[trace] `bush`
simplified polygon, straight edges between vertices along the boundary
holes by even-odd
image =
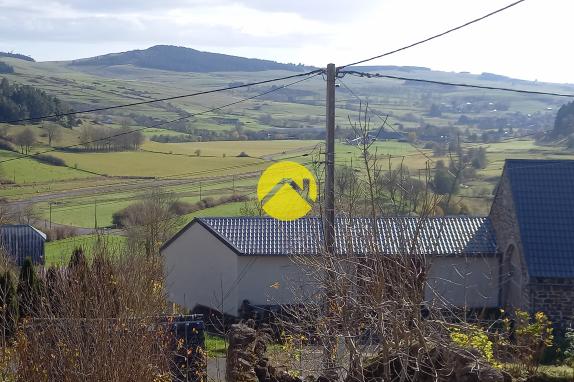
[[[490,363],[497,367],[501,366],[494,360],[493,343],[489,338],[488,333],[478,326],[474,325],[471,325],[463,329],[456,327],[452,329],[450,335],[453,342],[461,347],[474,349],[480,352],[483,357]]]
[[[0,139],[0,150],[15,151],[17,151],[15,147],[9,141],[2,139]]]
[[[14,68],[10,65],[9,65],[4,62],[0,61],[0,73],[6,73],[4,74],[14,73]]]
[[[236,156],[238,157],[249,157],[249,155],[245,152],[242,151],[241,153]]]
[[[0,275],[0,305],[6,308],[0,310],[0,319],[3,330],[3,340],[11,339],[16,333],[19,316],[18,298],[17,296],[16,287],[10,270],[5,270]]]
[[[507,351],[510,362],[509,372],[516,376],[520,376],[525,373],[530,376],[537,373],[544,351],[548,348],[552,346],[554,338],[552,324],[546,315],[542,312],[537,312],[531,317],[529,313],[519,310],[515,310],[513,320],[507,317],[502,320],[504,332],[511,341],[507,340]]]
[[[458,185],[454,176],[445,168],[437,168],[434,177],[432,186],[435,193],[439,194],[444,195],[452,193],[455,194],[458,189]]]
[[[245,195],[236,195],[223,196],[219,198],[207,197],[195,203],[190,203],[178,200],[172,203],[169,208],[169,212],[176,216],[180,216],[228,203],[237,202],[242,202],[250,199]],[[112,222],[115,227],[125,227],[127,221],[131,214],[133,214],[143,207],[142,203],[136,203],[116,212],[112,216]]]
[[[60,158],[45,154],[39,154],[41,155],[36,155],[32,157],[37,160],[39,162],[55,166],[66,166],[66,164],[64,160]]]
[[[47,242],[52,241],[65,239],[71,237],[77,236],[79,234],[75,228],[59,226],[51,229],[44,229],[43,231],[47,236]]]
[[[17,369],[18,380],[39,381],[136,381],[149,382],[169,380],[171,350],[173,341],[166,331],[161,316],[167,309],[161,261],[145,257],[138,253],[125,252],[117,253],[101,248],[93,253],[93,260],[89,262],[79,254],[65,269],[50,268],[40,276],[44,285],[40,307],[31,319],[23,323],[15,347],[17,354],[13,367]]]
[[[564,351],[563,349],[564,359],[565,363],[572,367],[574,367],[574,329],[570,328],[568,328],[565,333],[564,338]]]

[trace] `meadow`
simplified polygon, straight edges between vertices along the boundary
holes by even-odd
[[[324,129],[324,81],[320,76],[251,100],[244,100],[272,88],[270,84],[113,110],[108,112],[81,114],[82,124],[74,129],[62,129],[62,137],[50,148],[41,123],[24,125],[36,133],[38,141],[32,153],[53,150],[50,154],[64,160],[68,167],[55,167],[27,158],[0,163],[0,176],[13,184],[0,184],[0,196],[11,200],[35,200],[40,218],[49,219],[49,202],[52,202],[52,221],[76,227],[93,227],[96,214],[98,226],[110,226],[113,213],[137,200],[146,190],[160,186],[189,202],[196,202],[200,197],[228,195],[234,192],[254,195],[258,174],[276,160],[287,159],[310,165],[315,161],[321,162],[322,142],[317,140],[231,141],[163,143],[148,140],[154,135],[180,136],[185,133],[173,130],[170,122],[157,127],[148,127],[135,120],[143,117],[166,122],[188,114],[190,128],[232,132],[236,126],[223,121],[227,119],[236,121],[246,130],[282,131],[286,136],[303,128],[318,131]],[[128,65],[105,67],[74,67],[65,62],[30,62],[7,58],[6,62],[14,67],[15,73],[5,75],[10,81],[37,87],[57,96],[78,110],[144,101],[225,87],[232,83],[258,81],[294,73],[279,71],[240,73],[187,73],[138,68]],[[407,84],[401,81],[386,79],[368,80],[345,75],[337,89],[336,125],[340,128],[348,128],[365,114],[358,112],[369,103],[367,120],[371,129],[378,130],[384,118],[392,125],[402,129],[417,128],[424,123],[439,126],[456,126],[460,113],[449,111],[437,116],[429,116],[429,107],[434,103],[444,105],[480,102],[503,102],[509,107],[505,111],[483,110],[470,113],[473,118],[510,116],[514,113],[552,114],[564,101],[556,98],[431,85]],[[504,161],[508,158],[572,158],[572,154],[558,147],[539,146],[529,139],[487,144],[488,166],[460,190],[460,195],[476,214],[484,214]],[[56,146],[76,145],[83,125],[100,125],[116,128],[127,120],[132,128],[142,130],[148,139],[138,151],[114,152],[61,152]],[[381,166],[396,168],[403,166],[415,173],[445,157],[434,157],[432,151],[404,142],[375,142],[372,148],[386,163]],[[471,74],[416,70],[405,71],[389,68],[386,74],[486,85],[502,85],[495,80]],[[340,166],[362,167],[359,148],[337,142],[336,164]],[[565,92],[573,89],[565,85],[515,81],[502,84],[533,90]],[[196,215],[240,214],[240,204],[231,204],[200,211]],[[12,137],[25,126],[1,125]],[[0,161],[18,157],[16,153],[0,150]],[[239,101],[239,104],[208,112],[212,108]]]
[[[110,235],[101,234],[103,235],[83,235],[55,241],[47,242],[45,246],[45,260],[46,266],[58,266],[68,264],[70,257],[76,249],[82,249],[88,258],[92,257],[94,249],[98,246],[105,246],[112,251],[121,251],[126,242],[126,238],[122,236]]]

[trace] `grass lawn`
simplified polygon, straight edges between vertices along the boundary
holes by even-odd
[[[205,349],[207,353],[207,357],[222,357],[226,356],[227,348],[227,341],[222,337],[214,335],[209,333],[205,333]]]
[[[94,197],[89,200],[83,198],[77,205],[65,206],[61,206],[53,205],[52,210],[52,221],[56,223],[78,227],[93,228],[95,224],[95,213],[97,218],[98,227],[107,227],[112,225],[112,215],[116,212],[128,206],[134,202],[133,200],[123,200],[108,202],[103,202],[94,207]],[[41,216],[45,219],[49,219],[49,208],[44,206],[41,211]]]
[[[264,168],[265,164],[262,160],[253,158],[221,157],[192,157],[139,151],[134,152],[90,153],[69,153],[59,152],[52,155],[64,159],[69,165],[98,173],[116,176],[137,176],[166,177],[184,174],[190,174],[190,176],[209,176],[213,173],[219,175],[231,175],[239,170],[235,166],[245,165],[244,171],[248,168],[254,171]]]
[[[375,142],[371,147],[370,152],[377,155],[379,159],[379,165],[384,170],[388,169],[388,155],[392,156],[391,165],[394,168],[398,168],[402,165],[415,173],[420,169],[425,169],[428,158],[435,162],[446,158],[440,157],[433,157],[432,150],[422,149],[418,150],[410,144],[406,142],[390,141]],[[361,169],[364,168],[360,147],[352,146],[341,143],[336,143],[336,157],[335,159],[337,164],[350,166],[352,162],[353,167]],[[433,162],[430,166],[433,167]]]
[[[574,381],[574,369],[571,367],[563,365],[558,366],[556,365],[543,365],[539,367],[539,372],[542,377],[541,381],[565,381]]]
[[[83,235],[55,241],[47,242],[45,246],[45,254],[46,266],[50,266],[53,265],[58,266],[67,264],[74,249],[81,247],[89,258],[95,245],[99,238],[95,235]],[[100,240],[111,249],[118,249],[125,244],[126,238],[122,236],[108,235],[100,236]]]
[[[66,167],[54,166],[46,164],[40,163],[32,159],[26,158],[23,159],[13,160],[0,164],[0,174],[5,178],[14,181],[18,184],[42,183],[49,182],[94,177],[94,175]],[[0,161],[18,157],[19,155],[13,152],[0,150]]]

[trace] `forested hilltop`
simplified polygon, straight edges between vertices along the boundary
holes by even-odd
[[[37,118],[47,115],[64,113],[70,110],[61,100],[56,97],[49,95],[45,92],[32,86],[26,85],[11,84],[5,77],[0,80],[0,122],[7,122],[30,118]],[[70,126],[75,122],[73,116],[68,117],[61,121]]]
[[[35,61],[32,57],[21,54],[9,52],[0,52],[0,57],[4,57],[13,58],[24,60],[26,61],[35,62]]]
[[[286,64],[278,63],[273,61],[247,58],[223,54],[204,52],[189,48],[165,45],[157,45],[144,50],[136,50],[125,52],[108,54],[91,58],[82,59],[73,61],[71,65],[83,65],[87,66],[94,65],[100,66],[123,65],[131,65],[139,67],[181,72],[247,72],[269,70],[279,70],[300,71],[304,69],[304,65]]]

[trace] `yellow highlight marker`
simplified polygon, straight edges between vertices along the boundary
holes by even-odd
[[[260,177],[257,188],[257,196],[262,205],[263,210],[270,216],[276,219],[284,221],[290,221],[298,219],[304,216],[311,211],[311,204],[317,199],[317,184],[313,175],[306,167],[295,162],[285,161],[275,163],[267,168]]]

